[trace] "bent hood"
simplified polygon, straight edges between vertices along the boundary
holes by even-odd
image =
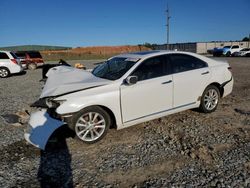
[[[78,69],[72,67],[64,66],[59,66],[57,67],[51,68],[46,75],[48,78],[42,91],[40,98],[57,96],[77,91],[100,86],[105,85],[111,82],[113,82],[112,81],[96,77],[90,72],[84,70]]]

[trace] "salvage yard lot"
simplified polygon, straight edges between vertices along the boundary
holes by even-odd
[[[86,145],[75,139],[69,138],[60,140],[60,144],[56,144],[56,138],[51,141],[51,146],[46,152],[42,152],[25,142],[23,135],[26,125],[8,125],[0,117],[0,187],[38,187],[49,184],[53,187],[81,187],[85,186],[110,187],[146,187],[151,186],[155,187],[186,186],[215,186],[250,187],[250,58],[217,58],[221,60],[227,60],[232,67],[235,82],[232,94],[221,101],[216,112],[209,114],[204,114],[190,110],[145,123],[118,131],[111,129],[103,140],[93,145]],[[5,79],[0,79],[0,115],[13,114],[19,111],[29,110],[29,104],[38,99],[42,88],[41,77],[41,68],[34,71],[29,71],[24,75],[18,75]],[[88,68],[92,68],[95,61],[82,61]],[[67,132],[62,130],[61,135]]]

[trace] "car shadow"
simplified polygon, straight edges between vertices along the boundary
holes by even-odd
[[[73,187],[73,177],[71,165],[71,155],[68,148],[66,140],[67,138],[75,136],[73,131],[69,129],[67,125],[64,125],[56,130],[51,136],[46,146],[45,150],[41,150],[40,153],[40,164],[37,176],[38,181],[40,182],[40,186],[43,188],[48,188],[65,187],[69,187],[69,188]]]
[[[27,71],[22,71],[22,72],[11,74],[11,76],[22,76],[27,74]]]

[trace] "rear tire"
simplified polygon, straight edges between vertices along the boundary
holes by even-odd
[[[28,69],[31,70],[35,70],[37,67],[38,66],[34,63],[29,63],[28,65]]]
[[[0,78],[5,78],[9,76],[10,75],[10,71],[6,68],[2,67],[1,69],[0,67]]]
[[[107,133],[111,125],[111,118],[107,112],[105,110],[98,106],[92,106],[84,109],[80,111],[73,116],[69,125],[70,128],[75,131],[76,137],[86,144],[92,144],[97,142],[103,138]]]
[[[201,101],[200,105],[199,110],[205,113],[209,113],[214,112],[217,108],[220,98],[220,93],[219,89],[215,86],[213,85],[209,85],[205,90],[203,93],[202,98],[201,96]]]

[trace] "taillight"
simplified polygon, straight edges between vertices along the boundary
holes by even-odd
[[[231,73],[232,71],[232,67],[229,66],[228,69]]]
[[[17,60],[15,59],[11,59],[11,60],[14,64],[18,64]]]

